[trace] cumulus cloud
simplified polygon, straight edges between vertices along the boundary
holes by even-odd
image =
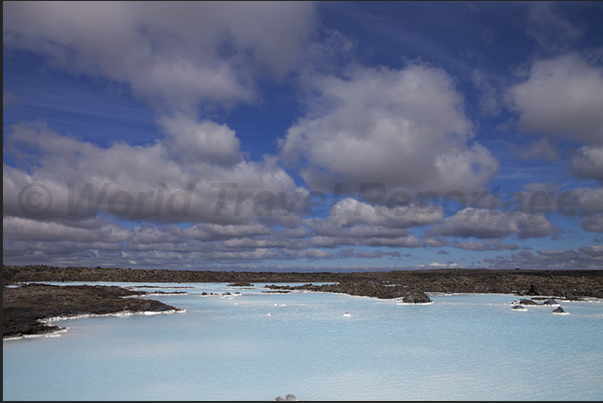
[[[409,229],[443,220],[443,210],[409,204],[389,207],[375,206],[348,197],[324,207],[329,214],[326,219],[305,216],[304,202],[309,194],[308,190],[296,186],[294,180],[269,156],[262,162],[252,162],[242,159],[235,133],[227,127],[208,121],[198,122],[183,115],[159,121],[165,126],[166,136],[149,145],[133,146],[119,142],[105,148],[54,132],[43,123],[19,124],[10,127],[5,136],[6,143],[13,153],[30,159],[27,169],[3,165],[4,246],[7,261],[19,263],[24,249],[37,254],[36,260],[50,259],[57,264],[82,263],[92,256],[100,262],[112,262],[128,266],[154,266],[173,261],[184,267],[209,261],[223,264],[245,260],[304,259],[330,259],[335,254],[322,249],[342,246],[397,247],[419,247],[421,243]],[[394,256],[390,252],[372,255],[362,252],[357,257]],[[57,251],[63,251],[60,259],[56,260]],[[205,151],[198,138],[208,145]],[[36,208],[47,202],[40,213]],[[187,203],[186,213],[179,214]]]
[[[583,217],[578,223],[581,228],[587,231],[594,232],[603,232],[603,188],[580,188],[572,190],[577,196],[577,203],[579,207],[579,215]]]
[[[571,174],[579,178],[585,178],[603,181],[603,116],[603,67],[599,64],[592,64],[575,52],[565,55],[543,60],[536,60],[532,65],[527,80],[510,88],[506,95],[511,108],[518,112],[520,116],[517,127],[522,131],[550,136],[550,138],[572,140],[583,145],[571,159]],[[543,157],[552,161],[557,154],[546,137],[522,151],[522,156],[526,158]]]
[[[486,206],[499,200],[493,195],[462,203],[454,216],[437,204],[425,206],[415,200],[364,197],[355,194],[363,183],[383,184],[388,193],[435,191],[440,196],[452,191],[467,193],[482,190],[498,170],[498,163],[487,148],[474,141],[474,131],[464,111],[464,100],[453,77],[441,69],[418,63],[399,69],[361,67],[354,63],[354,40],[334,30],[322,29],[320,41],[315,41],[317,22],[314,3],[220,3],[216,2],[138,3],[76,3],[10,2],[3,5],[4,46],[41,53],[52,68],[104,79],[123,85],[158,109],[157,126],[164,136],[149,144],[135,146],[119,141],[104,147],[50,130],[43,122],[20,123],[4,129],[4,146],[12,161],[3,165],[3,225],[5,262],[19,263],[197,268],[214,262],[219,265],[294,259],[401,258],[396,248],[452,246],[467,250],[515,250],[518,245],[502,243],[499,238],[515,235],[520,239],[549,236],[559,231],[542,215],[534,215],[524,209],[496,216]],[[602,181],[603,76],[601,68],[574,54],[534,62],[526,80],[507,91],[510,104],[520,114],[519,128],[547,136],[522,151],[525,158],[557,158],[551,137],[567,138],[584,144],[572,160],[573,175]],[[257,162],[247,159],[234,129],[197,116],[198,110],[258,100],[257,85],[267,78],[279,80],[296,71],[306,102],[306,115],[293,124],[279,143],[279,156],[267,155]],[[603,232],[600,189],[577,189],[582,227],[586,231]],[[580,31],[553,13],[532,14],[533,36],[543,48],[550,41],[549,27],[578,39]],[[482,114],[499,115],[502,95],[484,73],[477,71],[472,76]],[[309,189],[332,192],[336,183],[344,183],[343,197],[323,204],[321,212],[308,213]],[[306,187],[299,186],[280,164],[284,162],[299,168]],[[596,248],[580,250],[575,265],[599,255]],[[12,92],[4,91],[3,104],[10,107],[18,101]],[[434,225],[417,239],[415,228]],[[479,239],[458,241],[445,239],[454,236]],[[546,188],[525,189],[526,197]],[[518,259],[536,259],[520,253]]]
[[[446,246],[448,245],[448,241],[443,237],[439,236],[426,236],[424,240],[425,246],[432,247],[439,247]]]
[[[407,191],[429,190],[439,192],[474,190],[483,187],[498,169],[498,163],[486,148],[476,143],[468,144],[473,135],[471,124],[463,113],[463,97],[455,88],[453,79],[441,69],[415,64],[401,70],[354,67],[344,79],[332,76],[316,78],[310,83],[318,96],[310,102],[310,113],[289,129],[285,138],[280,140],[281,158],[287,163],[302,163],[301,175],[311,189],[332,190],[335,183],[341,182],[353,191],[357,191],[360,183],[378,182],[386,186],[388,191],[399,189]]]
[[[443,220],[443,209],[440,207],[433,208],[414,204],[410,204],[402,206],[388,207],[377,205],[374,206],[364,202],[351,198],[346,198],[339,201],[330,209],[330,213],[326,222],[337,227],[350,227],[359,224],[375,227],[398,228],[406,228],[431,224]]]
[[[377,206],[350,198],[324,203],[328,218],[308,217],[304,204],[310,194],[307,190],[296,186],[294,181],[277,163],[276,159],[268,156],[261,162],[251,162],[242,158],[235,133],[227,127],[210,121],[197,121],[183,115],[159,120],[167,135],[149,145],[133,146],[120,142],[103,147],[54,132],[42,123],[12,125],[5,134],[6,144],[13,154],[28,159],[27,169],[3,165],[4,246],[6,262],[19,263],[24,250],[41,262],[47,259],[55,264],[81,264],[91,259],[116,265],[145,267],[174,262],[181,268],[212,262],[222,263],[284,259],[331,259],[336,254],[327,250],[343,246],[391,247],[420,247],[423,243],[410,232],[410,228],[432,224],[443,220],[443,209],[413,204]],[[398,257],[396,252],[357,252],[357,258]],[[47,202],[43,213],[34,209]],[[186,213],[180,214],[188,198]]]
[[[533,215],[520,212],[502,212],[497,210],[485,209],[466,208],[428,229],[426,232],[427,236],[438,235],[445,236],[472,237],[480,239],[497,238],[502,238],[511,235],[516,234],[519,239],[536,238],[548,236],[557,232],[559,230],[543,215]]]
[[[590,146],[603,145],[603,68],[589,64],[575,52],[566,55],[544,60],[536,60],[532,65],[527,80],[510,88],[507,94],[510,106],[520,114],[518,128],[523,131],[570,139]]]
[[[241,162],[242,158],[240,150],[240,143],[233,130],[224,125],[220,125],[208,120],[200,122],[185,115],[179,113],[172,117],[163,116],[158,122],[167,135],[163,143],[170,156],[181,165],[193,165],[201,163],[211,163],[219,165],[231,166]]]
[[[586,146],[581,148],[572,160],[572,172],[576,177],[593,179],[603,183],[603,146],[595,147],[590,147]]]
[[[417,247],[421,245],[421,241],[411,234],[409,228],[426,225],[441,221],[444,213],[440,207],[435,211],[420,206],[412,205],[389,208],[382,206],[372,206],[351,198],[346,198],[336,203],[330,210],[329,215],[326,219],[316,218],[302,220],[304,224],[315,235],[310,238],[311,245],[325,247],[336,247],[342,245],[356,245],[398,247]]]
[[[577,200],[579,207],[579,211],[581,216],[587,216],[599,213],[603,213],[603,188],[599,187],[600,188],[577,188],[572,191],[577,195]]]
[[[182,243],[185,234],[181,228],[171,225],[160,227],[144,224],[130,228],[125,228],[116,222],[105,217],[88,219],[82,222],[70,222],[42,221],[29,218],[15,217],[3,217],[3,230],[4,236],[12,240],[44,242],[56,243],[69,241],[81,244],[88,244],[88,248],[99,249],[117,249],[119,243],[127,243],[131,245],[146,245],[167,244],[177,244]]]
[[[257,196],[267,192],[275,197],[281,193],[290,201],[297,192],[299,198],[308,192],[296,186],[294,181],[271,157],[259,162],[243,160],[233,131],[227,127],[207,121],[198,122],[183,118],[167,121],[170,131],[167,137],[149,145],[133,146],[123,143],[115,143],[106,148],[101,147],[53,132],[43,124],[18,124],[11,127],[5,136],[8,146],[18,155],[21,149],[28,156],[33,156],[32,166],[27,170],[3,165],[3,206],[5,215],[29,217],[38,212],[23,207],[27,201],[33,206],[43,202],[42,197],[51,197],[52,201],[40,219],[78,220],[103,214],[134,221],[213,223],[222,224],[247,224],[261,220],[288,226],[298,226],[303,207],[301,202],[283,210],[277,200],[272,207]],[[41,194],[20,194],[28,188]]]
[[[513,191],[506,194],[498,200],[496,206],[500,207],[508,214],[513,214],[519,212],[531,215],[542,213],[548,214],[559,209],[565,215],[577,215],[578,196],[576,193],[568,192],[561,192],[559,184],[544,183],[525,183],[523,191]]]
[[[579,224],[581,228],[587,231],[594,232],[603,232],[603,214],[595,214],[597,215],[588,216],[582,219],[582,220]]]
[[[254,79],[268,71],[277,76],[282,76],[291,70],[304,52],[314,28],[315,15],[314,4],[310,2],[266,3],[260,2],[235,3],[223,2],[123,2],[97,3],[35,2],[10,2],[3,5],[4,46],[23,48],[47,55],[53,65],[79,73],[101,76],[129,84],[134,92],[159,107],[194,111],[194,106],[203,100],[225,104],[251,100],[254,96]]]

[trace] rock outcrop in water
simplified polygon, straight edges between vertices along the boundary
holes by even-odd
[[[519,304],[524,305],[540,305],[537,302],[530,299],[520,299]]]
[[[409,292],[408,290],[402,300],[406,303],[421,304],[428,303],[432,302],[432,301],[428,295],[423,292],[419,290],[410,290]]]
[[[255,285],[251,283],[246,281],[239,281],[229,284],[227,284],[227,286],[232,287],[252,287]]]
[[[392,284],[388,282],[368,281],[362,281],[354,282],[348,281],[335,284],[331,284],[315,285],[310,283],[299,286],[289,286],[287,285],[281,286],[273,284],[266,287],[272,290],[284,290],[288,291],[297,290],[302,290],[320,292],[342,293],[350,295],[371,297],[381,299],[391,299],[402,298],[404,302],[411,303],[428,303],[432,301],[423,291],[402,286],[398,284]]]
[[[535,298],[531,299],[521,299],[519,302],[520,305],[544,305],[551,306],[560,304],[555,300],[556,299],[551,298]],[[534,300],[541,300],[544,302],[540,303]]]

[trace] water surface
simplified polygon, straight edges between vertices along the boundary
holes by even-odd
[[[251,289],[229,287],[225,284],[157,284],[157,291],[187,291],[188,295],[149,297],[187,310],[185,314],[91,318],[57,322],[70,329],[59,337],[45,337],[3,341],[3,399],[8,400],[268,400],[291,393],[305,400],[603,400],[603,301],[563,302],[562,306],[571,315],[561,316],[552,314],[553,307],[529,307],[527,312],[513,311],[510,303],[518,298],[511,295],[488,294],[432,295],[432,305],[401,305],[396,302],[337,294],[296,292],[288,294],[264,293],[263,283]],[[201,296],[202,292],[237,292],[243,294],[237,297]],[[141,286],[134,283],[109,283],[122,286]]]

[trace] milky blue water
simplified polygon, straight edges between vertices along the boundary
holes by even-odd
[[[570,315],[563,316],[551,314],[554,307],[529,307],[525,313],[512,310],[510,304],[517,296],[493,294],[430,295],[435,302],[430,305],[400,305],[396,302],[336,294],[298,292],[287,294],[262,293],[264,284],[256,284],[253,289],[230,288],[225,284],[160,284],[162,291],[187,291],[189,295],[149,297],[188,310],[183,314],[75,319],[57,323],[70,329],[60,336],[3,341],[3,399],[8,400],[269,400],[292,393],[303,400],[603,400],[603,301],[563,302],[562,306]],[[204,292],[241,292],[239,297],[200,296]],[[111,283],[124,286],[141,284]],[[194,289],[170,288],[188,286]]]

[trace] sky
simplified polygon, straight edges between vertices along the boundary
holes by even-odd
[[[602,269],[603,263],[603,8],[601,2],[3,2],[3,264],[244,271],[351,271],[447,268],[534,269]]]

